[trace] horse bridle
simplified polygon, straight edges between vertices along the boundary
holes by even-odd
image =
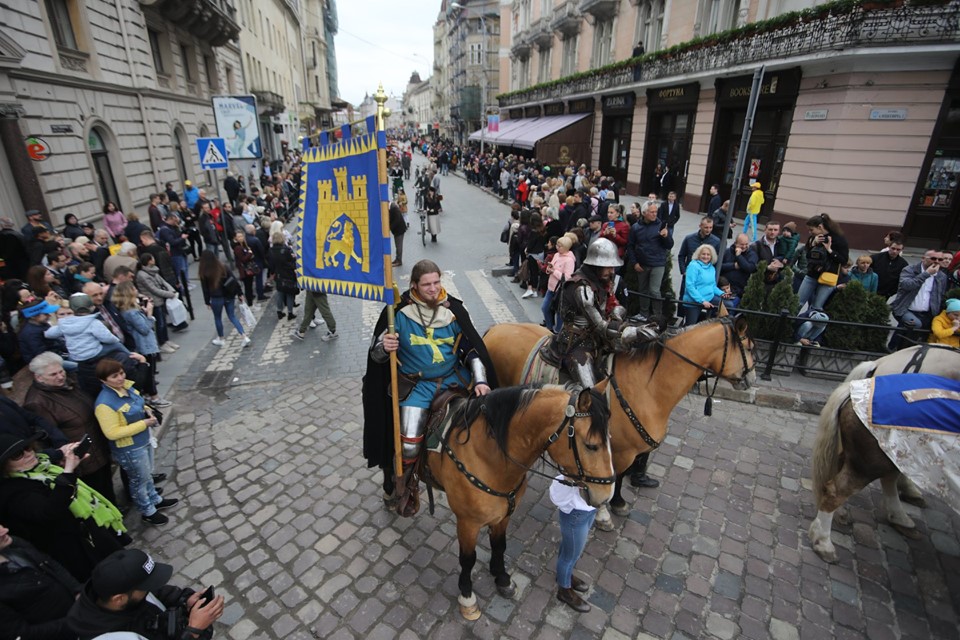
[[[578,418],[592,417],[590,413],[577,411],[575,405],[582,388],[578,386],[571,391],[570,399],[565,409],[563,421],[549,438],[544,450],[559,440],[566,428],[568,441],[573,451],[578,473],[573,482],[564,479],[558,481],[569,486],[584,487],[586,483],[601,484],[614,484],[616,476],[601,477],[589,476],[584,472],[576,441],[574,420]],[[553,480],[553,477],[521,463],[505,453],[505,457],[514,464],[524,469],[525,473],[516,487],[509,492],[502,492],[492,488],[470,472],[456,455],[445,438],[442,442],[443,449],[457,468],[473,486],[489,494],[506,499],[508,503],[508,516],[514,512],[516,504],[516,495],[526,480],[526,473],[532,473]],[[567,477],[571,477],[558,465],[552,465],[541,453],[541,458],[550,466],[555,468]]]
[[[716,379],[713,391],[708,393],[708,401],[712,398],[724,370],[729,346],[731,333],[736,333],[731,321],[724,317],[720,321],[725,327],[724,336],[725,340],[724,349],[719,373],[714,371],[695,362],[667,344],[666,336],[662,336],[658,341],[662,347],[683,361],[701,370],[705,376],[713,375]],[[611,370],[609,375],[610,385],[614,392],[622,409],[644,442],[652,449],[658,448],[662,444],[650,435],[632,409],[623,394],[615,376],[615,360],[611,360]],[[742,339],[737,340],[743,365],[743,375],[735,381],[742,382],[755,368],[755,364],[748,367],[745,348]]]

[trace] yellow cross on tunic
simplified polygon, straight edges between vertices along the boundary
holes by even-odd
[[[432,363],[444,363],[444,358],[438,346],[442,344],[454,344],[455,338],[451,337],[433,339],[434,329],[429,327],[425,329],[426,336],[422,337],[411,334],[410,339],[411,345],[424,345],[429,346],[432,350]]]

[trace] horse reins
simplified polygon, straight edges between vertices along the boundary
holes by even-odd
[[[548,439],[545,449],[558,441],[566,427],[569,445],[573,451],[578,473],[574,483],[563,479],[558,481],[569,486],[582,486],[586,483],[603,484],[614,484],[616,476],[602,477],[589,476],[584,472],[575,436],[574,419],[591,417],[590,413],[576,411],[575,402],[582,389],[577,386],[571,393],[570,399],[565,409],[564,418],[560,425]],[[528,472],[553,480],[554,478],[516,460],[504,451],[506,459],[525,470],[525,472],[516,487],[507,493],[492,488],[470,472],[444,439],[442,443],[443,449],[457,468],[468,480],[472,485],[488,494],[506,499],[508,503],[508,516],[514,512],[516,505],[516,495],[525,483]],[[566,472],[557,465],[557,470],[567,476]]]

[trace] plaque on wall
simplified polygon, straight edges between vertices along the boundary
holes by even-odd
[[[649,108],[661,108],[682,106],[689,105],[696,105],[699,99],[699,93],[700,87],[699,83],[695,82],[686,84],[652,89],[647,89],[647,104]]]

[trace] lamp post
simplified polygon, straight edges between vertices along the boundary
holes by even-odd
[[[481,104],[480,127],[481,154],[484,154],[487,104],[486,106],[487,64],[487,47],[486,39],[488,35],[487,33],[485,20],[483,14],[479,12],[476,14],[480,21],[482,34],[480,55],[482,74],[480,97]],[[468,7],[458,2],[452,2],[450,8],[462,11],[469,11]]]

